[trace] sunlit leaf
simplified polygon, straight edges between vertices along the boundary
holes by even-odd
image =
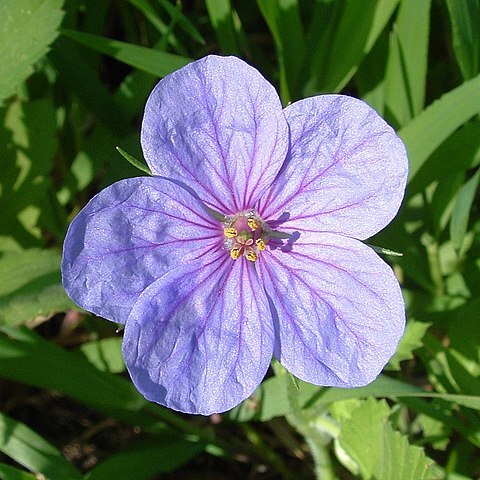
[[[407,145],[410,162],[410,168],[409,179],[413,179],[426,160],[452,133],[475,115],[480,112],[480,97],[478,93],[480,89],[480,75],[477,76],[445,94],[426,109],[406,126],[398,132]]]
[[[411,320],[407,324],[404,334],[401,339],[396,352],[391,359],[387,368],[394,370],[400,370],[400,362],[414,358],[413,357],[413,351],[421,347],[422,345],[422,339],[430,325],[429,323],[425,323]]]
[[[47,53],[49,45],[54,41],[58,34],[57,30],[63,17],[61,9],[64,0],[1,0],[0,5],[0,63],[2,67],[2,73],[0,77],[0,102],[15,92],[16,87],[28,77],[33,71],[33,65]]]
[[[24,424],[15,420],[0,412],[0,450],[21,465],[36,473],[42,474],[47,478],[63,478],[71,480],[80,479],[83,477],[78,470],[64,458],[62,454],[46,440],[41,436]]]
[[[479,0],[468,0],[464,1],[452,0],[446,0],[452,28],[452,40],[453,50],[464,79],[468,79],[473,77],[479,73],[480,61],[480,39],[478,26],[480,23],[480,4]]]
[[[394,430],[388,420],[390,410],[385,402],[372,399],[367,399],[353,412],[351,417],[343,423],[338,441],[343,448],[357,463],[364,479],[401,480],[420,480],[433,478],[433,461],[426,456],[423,449],[409,444],[407,438]]]
[[[184,57],[120,41],[114,40],[93,34],[70,30],[62,30],[62,34],[73,40],[99,52],[110,56],[121,62],[125,63],[133,67],[159,77],[163,77],[182,67],[191,62],[191,59]]]
[[[54,251],[33,249],[19,252],[6,252],[0,258],[0,324],[16,325],[39,316],[47,316],[56,312],[72,309],[78,309],[67,296],[61,283],[60,272],[60,255]]]

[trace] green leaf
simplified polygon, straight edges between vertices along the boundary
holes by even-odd
[[[154,431],[165,428],[165,422],[174,426],[181,431],[198,434],[199,430],[170,410],[148,402],[140,395],[131,382],[119,376],[100,371],[79,353],[65,350],[48,341],[26,328],[0,327],[0,377],[9,380],[45,389],[58,391],[81,403],[106,415],[142,427],[147,430]]]
[[[128,133],[130,128],[130,120],[122,103],[112,96],[106,87],[98,78],[98,73],[92,65],[91,60],[83,49],[74,42],[64,37],[60,37],[55,44],[49,56],[59,71],[59,80],[64,83],[64,88],[73,96],[78,98],[88,112],[96,117],[107,128],[114,134],[124,135]]]
[[[340,400],[373,397],[377,398],[392,397],[404,398],[415,397],[440,398],[449,402],[453,402],[473,409],[480,410],[480,396],[437,393],[424,390],[420,388],[383,375],[380,375],[375,381],[365,387],[351,388],[320,387],[297,380],[299,386],[298,397],[298,404],[303,408],[309,408],[313,406],[327,405]],[[291,403],[288,398],[288,392],[287,388],[291,381],[289,377],[282,378],[277,376],[264,381],[250,398],[228,413],[232,420],[240,422],[253,420],[266,421],[279,416],[283,416],[291,412]]]
[[[230,0],[206,0],[206,5],[210,21],[215,31],[217,39],[220,45],[222,53],[227,54],[239,54],[237,39],[233,21],[233,13]]]
[[[55,235],[63,236],[66,219],[65,211],[62,219],[55,207],[51,174],[55,152],[58,147],[58,140],[56,134],[56,112],[51,102],[45,98],[28,102],[13,101],[0,114],[4,114],[3,124],[0,128],[0,157],[2,161],[2,174],[0,178],[0,209],[2,217],[2,235],[12,235],[23,248],[42,245],[42,228]]]
[[[78,309],[67,296],[61,283],[60,272],[60,266],[61,260],[60,255],[53,251],[32,249],[18,252],[5,252],[0,258],[0,325],[16,325],[39,316],[48,316],[56,312],[72,309]]]
[[[43,57],[48,52],[48,46],[54,41],[58,34],[57,30],[64,14],[61,10],[63,0],[3,0],[0,4],[0,17],[1,21],[0,34],[0,63],[2,67],[2,73],[0,77],[0,102],[15,92],[16,87],[26,79],[33,71],[33,64]]]
[[[423,449],[409,444],[407,438],[394,430],[388,421],[390,410],[384,401],[376,401],[372,399],[367,399],[356,409],[352,413],[352,417],[344,421],[338,441],[343,449],[358,465],[362,474],[362,478],[368,479],[397,480],[419,480],[432,478],[433,461],[426,456]]]
[[[404,125],[421,112],[424,106],[428,53],[430,0],[425,0],[421,2],[417,0],[405,0],[400,3],[399,11],[390,40],[390,50],[385,81],[385,107],[394,117],[398,125]]]
[[[159,77],[163,77],[184,66],[191,62],[191,59],[177,55],[123,42],[109,39],[98,35],[65,29],[62,34],[73,40],[99,52],[110,56],[119,61],[138,69]]]
[[[466,171],[480,162],[480,123],[476,122],[466,124],[451,135],[443,142],[425,162],[411,180],[406,193],[408,199],[422,191],[433,182],[440,182],[445,179]]]
[[[365,2],[352,1],[336,2],[334,14],[329,19],[327,34],[322,36],[319,43],[312,42],[308,44],[307,60],[310,65],[311,76],[307,90],[309,94],[320,91],[327,92],[339,92],[353,76],[365,56],[371,49],[383,30],[398,4],[398,0],[370,0]]]
[[[286,104],[297,97],[297,82],[306,49],[304,34],[301,20],[299,4],[297,0],[258,0],[257,4],[272,34],[275,44],[277,52],[280,70],[281,95],[282,101]]]
[[[469,218],[480,180],[480,168],[460,189],[457,195],[454,206],[450,223],[450,236],[454,246],[457,251],[461,250],[468,227]]]
[[[129,154],[121,148],[117,146],[116,148],[119,153],[132,165],[136,168],[149,175],[153,175],[149,168],[146,164],[138,160]]]
[[[121,347],[122,343],[122,337],[117,338],[113,337],[81,344],[80,351],[85,355],[89,362],[93,364],[98,370],[113,373],[119,373],[125,371],[125,364],[123,359]]]
[[[179,8],[182,4],[178,1],[175,5],[169,0],[157,0],[161,7],[169,14],[171,18],[190,38],[203,45],[206,43],[205,40],[198,30],[189,18],[182,14]]]
[[[480,75],[477,76],[445,94],[428,107],[406,126],[398,132],[401,137],[406,143],[410,161],[410,168],[409,179],[412,180],[428,158],[454,131],[465,123],[480,111],[480,96],[478,92],[480,88]]]
[[[134,420],[139,425],[151,424],[152,420],[150,416],[135,414],[144,406],[146,402],[135,389],[131,383],[124,379],[108,373],[99,371],[87,360],[80,354],[64,350],[52,343],[46,341],[26,328],[16,329],[3,327],[2,330],[10,336],[0,334],[0,377],[13,381],[45,389],[58,391],[88,406],[108,415],[128,421]]]
[[[454,53],[462,75],[465,80],[472,78],[479,73],[480,63],[480,39],[478,26],[480,23],[480,5],[479,0],[467,0],[463,1],[453,0],[446,0],[452,28],[452,41]]]
[[[148,441],[143,442],[126,451],[111,456],[94,468],[85,476],[85,480],[132,480],[148,480],[160,474],[172,471],[185,463],[204,450],[205,446],[202,442],[176,438],[171,433],[167,435],[150,437]]]
[[[3,463],[0,463],[0,477],[3,480],[38,480],[38,477],[31,474],[27,472]]]
[[[13,419],[0,412],[0,450],[21,465],[36,473],[41,474],[48,478],[60,478],[72,480],[82,478],[80,472],[76,470],[74,466],[67,461],[60,452],[43,438],[24,424]]]
[[[419,348],[423,345],[422,340],[427,330],[431,324],[410,320],[407,324],[404,334],[401,339],[396,352],[391,359],[387,368],[391,370],[400,370],[400,362],[406,360],[413,359],[413,351]]]

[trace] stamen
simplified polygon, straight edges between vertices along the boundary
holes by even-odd
[[[263,238],[258,238],[255,243],[256,243],[257,247],[259,251],[264,251],[266,248],[266,244]]]
[[[233,238],[237,236],[238,234],[237,230],[236,229],[232,227],[229,227],[224,229],[224,235],[228,238]]]
[[[230,257],[234,260],[244,257],[249,261],[253,262],[257,261],[261,252],[266,250],[271,232],[267,223],[253,210],[247,210],[225,218],[223,225],[223,232],[225,237],[224,248],[229,250]]]
[[[254,231],[258,229],[259,228],[259,224],[258,223],[255,219],[251,218],[249,218],[247,222],[248,225],[251,230]]]

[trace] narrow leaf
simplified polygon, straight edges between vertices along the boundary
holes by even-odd
[[[448,138],[452,133],[480,111],[480,75],[477,76],[445,94],[428,107],[405,127],[400,130],[399,134],[406,143],[410,160],[410,181],[414,178],[421,167],[438,146]]]
[[[390,40],[390,50],[385,83],[385,101],[386,107],[396,120],[398,125],[404,125],[414,117],[420,113],[424,106],[428,53],[429,24],[430,0],[419,2],[415,0],[403,0],[400,5],[398,16]]]
[[[25,425],[11,418],[0,412],[0,450],[21,465],[36,473],[41,474],[48,478],[62,478],[72,480],[81,479],[82,475],[76,470],[74,466],[67,461],[60,452],[42,437]]]
[[[239,54],[237,39],[233,21],[232,10],[230,0],[207,0],[206,5],[210,19],[210,21],[215,31],[217,39],[224,54]]]
[[[9,465],[3,464],[5,463],[0,463],[0,477],[3,480],[38,480],[38,477],[31,474],[25,471]]]
[[[129,154],[121,148],[117,146],[116,148],[119,153],[132,165],[143,172],[149,175],[153,175],[152,174],[148,166],[144,163],[138,160]]]
[[[191,441],[180,438],[174,438],[171,433],[167,435],[151,437],[149,440],[126,451],[113,455],[98,465],[87,474],[84,480],[132,480],[148,480],[157,475],[174,470],[204,450],[205,445],[197,441]]]
[[[182,67],[191,62],[191,59],[177,55],[119,41],[113,40],[100,36],[88,33],[64,29],[62,34],[73,40],[99,52],[110,56],[119,61],[158,77],[163,77]]]
[[[454,247],[458,251],[460,251],[468,228],[468,222],[475,197],[477,192],[480,179],[480,169],[478,169],[476,173],[463,185],[457,195],[454,206],[450,223],[450,234]]]
[[[452,41],[454,53],[461,72],[464,79],[468,79],[472,78],[479,73],[480,63],[480,38],[478,25],[480,25],[480,4],[479,0],[467,0],[463,1],[453,0],[446,0],[452,28]]]

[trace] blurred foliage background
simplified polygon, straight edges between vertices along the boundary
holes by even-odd
[[[480,222],[479,218],[480,142],[480,0],[217,0],[176,2],[165,0],[0,0],[0,431],[0,478],[5,480],[58,479],[291,479],[480,479]],[[79,310],[64,294],[60,279],[61,244],[70,220],[98,190],[121,178],[144,174],[124,160],[115,147],[142,158],[138,139],[145,100],[159,78],[208,53],[235,54],[257,67],[278,89],[284,104],[307,96],[338,91],[364,99],[397,129],[407,146],[411,163],[407,196],[396,220],[369,242],[405,254],[401,257],[387,256],[403,286],[409,323],[398,350],[383,374],[368,387],[348,390],[316,387],[299,382],[298,388],[277,364],[253,397],[231,412],[206,418],[181,415],[145,401],[130,382],[120,353],[121,335],[113,325]]]

